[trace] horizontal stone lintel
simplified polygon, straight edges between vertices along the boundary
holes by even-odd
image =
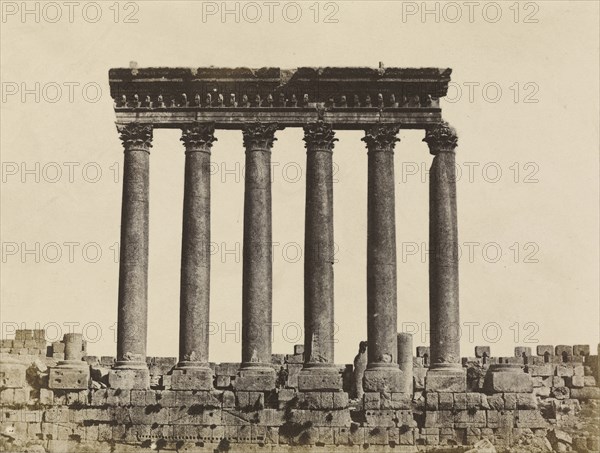
[[[221,97],[224,103],[234,104],[230,98],[233,93],[236,102],[272,102],[274,106],[282,103],[281,96],[288,103],[298,102],[300,106],[306,96],[310,102],[328,102],[332,100],[343,104],[342,95],[350,106],[356,106],[354,96],[362,106],[370,97],[373,105],[377,105],[380,93],[385,103],[392,103],[391,96],[395,96],[397,102],[438,99],[446,95],[452,70],[448,68],[410,68],[386,67],[382,65],[378,68],[360,67],[334,67],[320,68],[308,67],[292,69],[270,68],[218,68],[214,67],[196,68],[116,68],[109,71],[110,94],[117,103],[142,102],[148,97],[154,102],[163,102],[168,105],[174,100],[177,106],[184,102],[193,102],[197,96],[202,104],[211,105]]]
[[[381,110],[375,108],[339,109],[326,111],[320,118],[317,110],[313,108],[187,108],[139,109],[128,108],[115,110],[118,123],[138,122],[148,124],[152,124],[157,128],[179,128],[194,121],[215,123],[216,129],[241,129],[245,124],[259,121],[266,123],[278,123],[281,128],[290,127],[303,127],[308,123],[320,120],[332,124],[334,129],[343,130],[360,130],[377,123],[400,123],[403,129],[423,129],[432,124],[438,123],[442,119],[441,108],[393,108]]]

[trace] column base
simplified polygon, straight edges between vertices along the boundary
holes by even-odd
[[[252,363],[254,364],[244,364],[240,369],[234,381],[234,386],[235,390],[244,391],[254,391],[258,392],[275,390],[276,384],[276,373],[273,368],[265,364]]]
[[[425,390],[428,392],[439,392],[443,393],[454,392],[467,392],[466,373],[460,364],[437,364],[432,366],[427,372],[425,379]]]
[[[489,369],[485,377],[484,384],[484,389],[489,392],[494,393],[531,393],[533,390],[533,381],[530,375],[524,372],[521,366],[516,364],[492,364]]]
[[[144,362],[122,361],[118,361],[113,368],[109,371],[108,380],[108,384],[110,388],[127,390],[132,389],[150,389],[150,379],[148,365]]]
[[[200,364],[195,365],[193,362],[180,362],[172,372],[171,383],[171,390],[213,390],[213,372],[210,367]]]
[[[57,367],[51,367],[49,371],[48,382],[48,387],[51,389],[70,390],[85,390],[89,388],[90,370],[87,363],[79,360],[66,360],[58,362]]]
[[[396,364],[368,364],[363,377],[363,392],[402,392],[406,387],[404,375]]]
[[[342,389],[343,385],[341,374],[338,369],[330,364],[305,364],[303,368],[298,375],[298,391],[338,391]]]

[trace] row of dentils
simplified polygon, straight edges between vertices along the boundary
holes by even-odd
[[[193,101],[189,101],[187,95],[184,93],[179,96],[179,100],[173,98],[166,103],[162,95],[158,96],[155,103],[148,94],[144,101],[140,101],[138,94],[133,95],[129,101],[126,95],[122,95],[120,100],[115,103],[117,108],[164,108],[191,107],[210,108],[243,107],[247,108],[254,107],[310,107],[311,101],[308,94],[304,94],[300,100],[293,93],[289,99],[281,92],[276,101],[271,93],[264,100],[257,94],[252,102],[245,93],[239,103],[234,93],[230,94],[229,99],[226,103],[223,94],[218,94],[215,101],[209,92],[202,103],[200,94],[196,94]],[[337,101],[332,97],[325,103],[325,107],[348,108],[346,107],[385,108],[430,107],[435,102],[431,95],[426,95],[423,100],[419,95],[401,96],[398,101],[393,93],[386,102],[383,95],[379,93],[374,102],[368,94],[362,103],[359,95],[354,95],[351,104],[343,94]]]

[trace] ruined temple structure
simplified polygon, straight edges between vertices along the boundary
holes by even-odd
[[[109,74],[118,132],[124,146],[124,163],[116,357],[89,356],[81,334],[72,333],[48,346],[43,331],[17,331],[15,338],[2,340],[1,411],[0,448],[39,451],[140,451],[144,450],[211,451],[416,451],[454,448],[458,451],[600,451],[600,437],[594,420],[600,400],[598,355],[584,345],[538,346],[534,355],[529,347],[516,346],[514,357],[494,357],[488,346],[475,347],[475,357],[460,357],[459,336],[458,254],[455,163],[456,131],[443,119],[439,101],[446,93],[452,70],[429,68],[379,68],[228,69],[224,68],[132,68],[111,70]],[[335,364],[334,353],[333,235],[333,159],[336,130],[362,130],[368,154],[367,263],[364,277],[367,281],[367,343],[362,342],[354,365]],[[219,363],[209,355],[210,252],[210,151],[220,129],[241,130],[240,147],[244,146],[246,170],[244,209],[241,363]],[[182,237],[179,358],[147,356],[149,170],[153,133],[156,128],[180,129],[185,162]],[[293,354],[274,354],[271,348],[272,280],[271,152],[280,129],[302,126],[307,154],[306,179],[304,305],[304,344],[295,346]],[[429,246],[430,346],[413,348],[411,335],[397,332],[394,150],[400,128],[420,129],[433,157],[430,182]]]

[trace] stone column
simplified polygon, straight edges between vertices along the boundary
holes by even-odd
[[[210,225],[211,214],[210,207],[210,170],[211,148],[214,141],[214,124],[193,123],[183,128],[181,139],[185,146],[185,169],[181,271],[179,363],[172,376],[172,386],[174,390],[200,389],[205,390],[212,389],[212,371],[209,366],[209,336],[208,332],[210,293]]]
[[[245,182],[243,255],[242,322],[242,364],[239,377],[235,381],[237,390],[266,391],[275,388],[275,370],[270,366],[272,346],[271,342],[272,322],[272,234],[271,201],[271,148],[275,140],[274,135],[279,126],[274,123],[257,123],[248,123],[243,129],[243,136],[246,153],[245,167],[246,171]]]
[[[149,388],[149,375],[146,360],[147,322],[147,308],[149,209],[149,154],[153,133],[152,125],[136,123],[117,125],[124,147],[123,189],[121,223],[117,341],[117,361],[115,367],[109,375],[109,386],[117,388]]]
[[[342,378],[334,363],[334,278],[333,274],[334,236],[333,213],[333,166],[332,157],[334,144],[337,140],[330,124],[320,121],[304,126],[304,138],[307,150],[305,229],[304,296],[304,327],[305,331],[304,366],[298,378],[298,390],[338,390],[342,388]]]
[[[367,260],[367,305],[368,337],[368,363],[363,382],[365,392],[401,392],[403,388],[402,375],[397,362],[397,314],[395,208],[395,192],[393,152],[400,126],[396,124],[382,124],[378,123],[370,127],[362,140],[366,142],[368,149],[368,203]]]
[[[48,388],[56,390],[81,390],[88,389],[90,377],[90,367],[86,362],[82,360],[83,346],[83,337],[81,333],[68,333],[63,335],[63,342],[65,346],[65,359],[58,362],[57,367],[50,367],[48,379]]]
[[[73,362],[77,364],[86,363],[82,361],[83,341],[83,335],[80,333],[68,333],[63,335],[63,342],[65,345],[65,358],[64,362]]]
[[[458,139],[455,130],[444,121],[426,130],[425,142],[429,145],[430,151],[434,156],[430,172],[429,253],[430,332],[431,350],[430,370],[426,378],[426,387],[430,390],[466,391],[466,380],[460,361],[459,295],[458,288],[458,246],[456,190],[455,154]]]
[[[413,338],[412,334],[402,332],[397,335],[398,359],[399,367],[403,374],[404,380],[404,387],[401,391],[404,393],[413,394]]]

